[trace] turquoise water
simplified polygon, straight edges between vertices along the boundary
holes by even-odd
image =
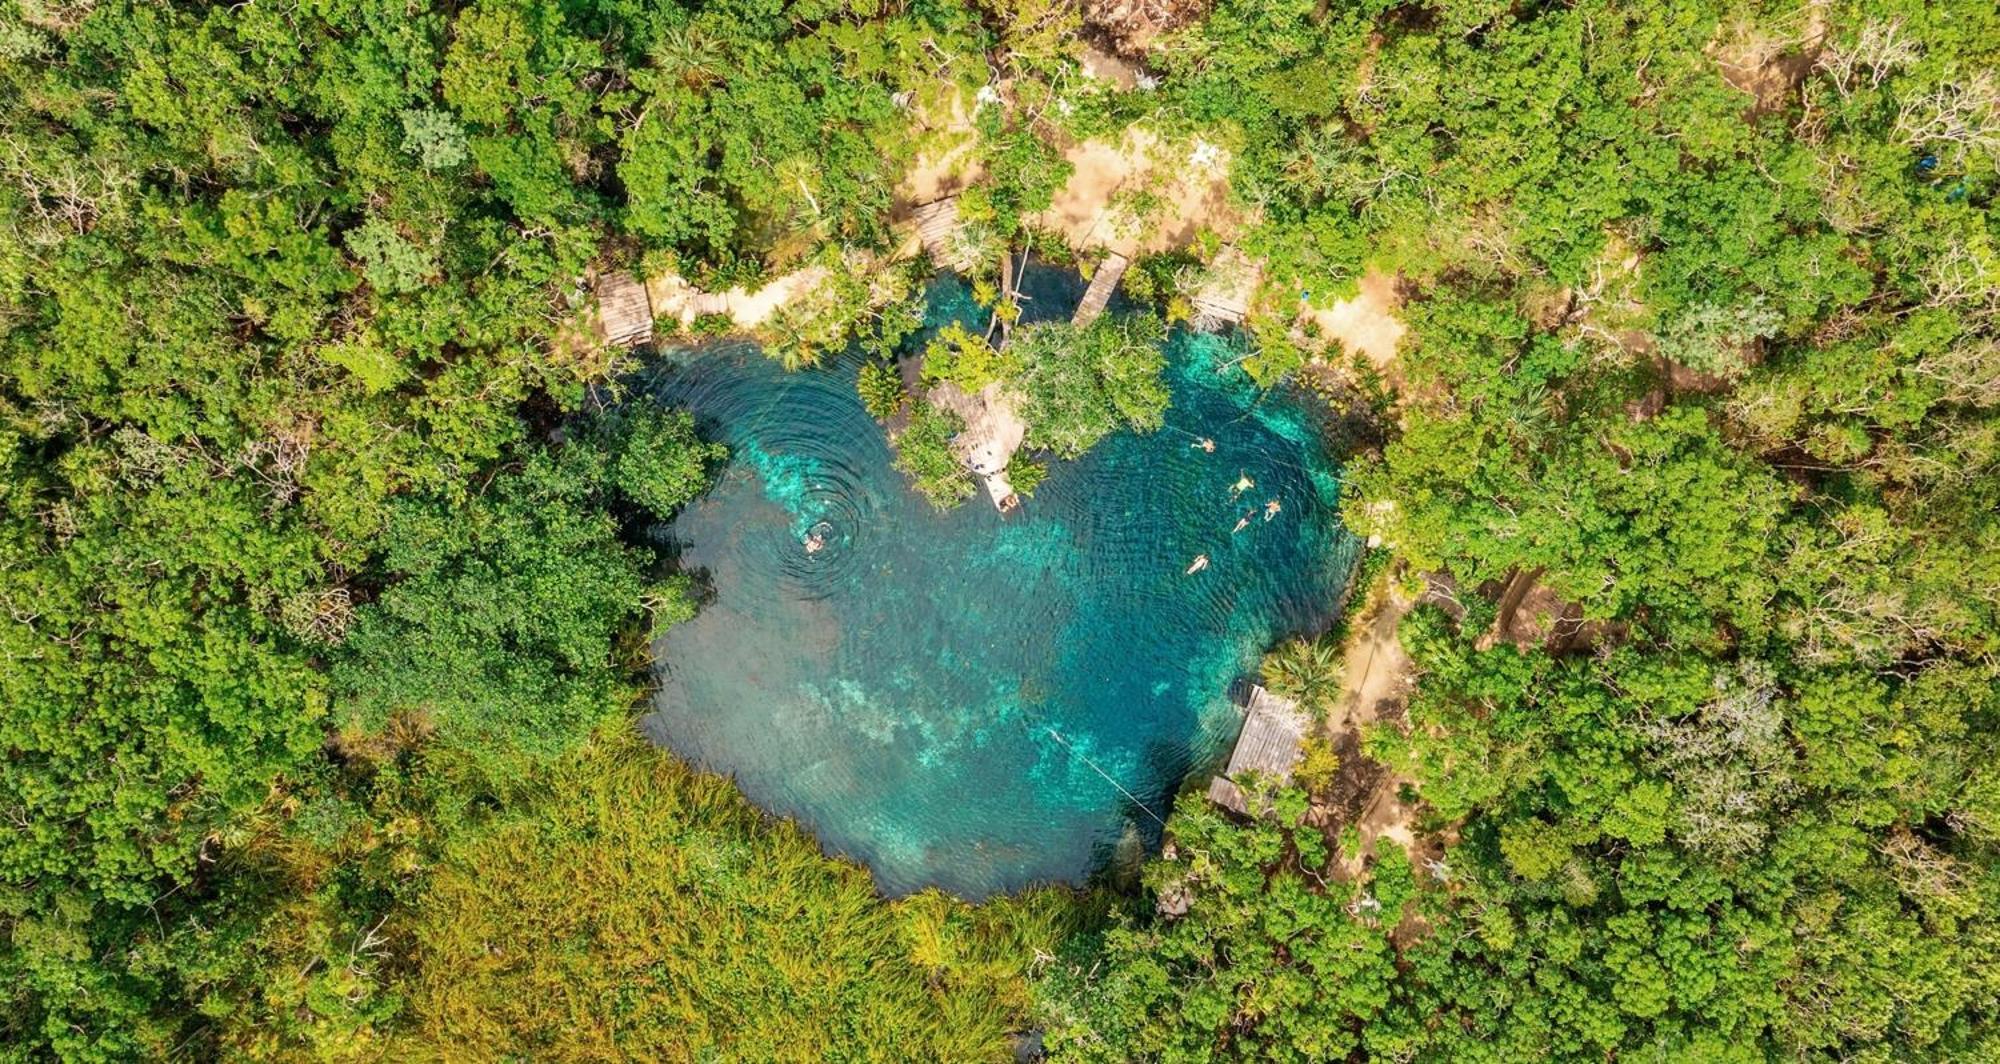
[[[693,409],[707,432],[729,444],[733,457],[713,489],[658,533],[687,569],[705,574],[715,593],[696,618],[669,631],[658,650],[660,686],[646,732],[700,765],[733,775],[754,802],[805,823],[829,850],[862,860],[891,895],[934,884],[971,898],[1036,882],[1082,880],[1132,833],[1152,843],[1182,781],[1224,756],[1240,722],[1228,694],[1276,638],[1326,622],[1355,549],[1336,519],[1337,479],[1307,408],[1283,395],[1259,392],[1228,361],[1238,354],[1217,338],[1177,332],[1167,342],[1173,404],[1158,434],[1114,434],[1077,462],[1059,463],[1019,513],[1002,519],[981,495],[947,514],[934,511],[893,468],[883,430],[863,412],[853,388],[859,360],[789,375],[746,344],[669,351],[647,381],[654,397]],[[1035,277],[1033,313],[1066,316],[1081,286],[1052,272]],[[933,288],[933,322],[974,313],[960,286],[948,280]],[[801,542],[817,527],[828,546],[808,555]],[[1193,576],[1183,571],[1203,552],[1212,564]],[[1261,507],[1275,497],[1283,509],[1266,522]],[[1234,496],[1240,476],[1256,487]]]

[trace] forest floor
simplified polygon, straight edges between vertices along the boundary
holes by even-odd
[[[1109,251],[1134,256],[1186,247],[1205,229],[1228,241],[1243,229],[1249,219],[1229,201],[1228,155],[1217,147],[1198,140],[1186,145],[1167,143],[1151,131],[1134,126],[1116,141],[1090,139],[1072,145],[1063,152],[1074,171],[1036,222],[1061,235],[1073,249]]]
[[[920,111],[916,118],[924,133],[924,145],[893,193],[892,215],[905,218],[915,208],[961,191],[987,176],[979,153],[979,135],[973,124],[973,111],[961,95],[954,95],[948,106],[936,114]]]

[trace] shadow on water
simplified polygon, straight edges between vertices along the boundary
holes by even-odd
[[[753,801],[810,826],[829,850],[860,858],[891,895],[934,884],[972,898],[1041,881],[1076,881],[1159,845],[1160,825],[1184,779],[1215,764],[1241,723],[1229,693],[1275,639],[1326,624],[1356,546],[1337,521],[1337,478],[1310,410],[1291,396],[1260,392],[1236,369],[1227,340],[1176,330],[1165,344],[1173,404],[1159,433],[1117,433],[1074,462],[1058,462],[1020,514],[1004,519],[978,500],[941,514],[905,485],[880,427],[863,412],[854,388],[860,357],[851,354],[824,369],[789,375],[747,343],[712,344],[664,353],[640,384],[651,399],[688,408],[732,456],[710,491],[659,532],[685,569],[703,571],[714,594],[698,616],[663,636],[649,736],[705,767],[733,774]],[[1068,271],[1029,270],[1025,319],[1065,318],[1085,286]],[[957,317],[983,325],[964,285],[943,277],[930,289],[932,328]],[[1213,564],[1191,577],[1183,571],[1202,552]],[[1261,519],[1268,500],[1282,503],[1277,518]]]

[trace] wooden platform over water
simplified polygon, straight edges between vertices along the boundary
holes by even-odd
[[[1191,299],[1197,327],[1211,329],[1229,325],[1240,325],[1246,317],[1261,277],[1259,266],[1232,244],[1222,249],[1214,258],[1208,269],[1208,277]]]
[[[1103,313],[1130,260],[1124,255],[1112,251],[1098,265],[1085,294],[1076,309],[1073,318],[1073,324],[1079,328],[1087,326]]]
[[[1301,753],[1301,746],[1311,724],[1310,718],[1290,701],[1271,694],[1260,686],[1252,685],[1244,722],[1224,774],[1211,779],[1207,794],[1209,799],[1240,814],[1250,813],[1244,791],[1232,780],[1253,771],[1266,778],[1288,781]]]

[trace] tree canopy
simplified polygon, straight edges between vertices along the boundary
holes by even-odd
[[[906,3],[478,0],[458,7],[339,0],[303,5],[33,1],[0,9],[0,992],[0,1057],[10,1060],[347,1059],[462,1056],[1000,1060],[1032,1028],[1054,1060],[1973,1060],[2000,1056],[2000,421],[1995,189],[2000,176],[2000,13],[1972,0],[1309,3],[1235,0],[1147,8],[1053,0]],[[916,162],[957,183],[967,261],[1062,248],[1052,215],[1084,140],[1145,131],[1164,176],[1105,193],[1114,240],[1150,240],[1169,188],[1228,170],[1230,231],[1171,233],[1179,251],[1127,275],[1187,319],[1185,280],[1226,242],[1259,267],[1240,371],[1363,407],[1395,385],[1344,471],[1346,521],[1381,550],[1370,570],[1424,593],[1400,628],[1416,683],[1402,707],[1271,795],[1272,815],[1240,821],[1186,798],[1134,892],[879,900],[861,873],[630,734],[654,635],[699,607],[700,574],[680,573],[651,530],[700,494],[723,454],[688,417],[620,389],[635,360],[591,336],[591,282],[610,269],[677,274],[714,289],[816,266],[828,282],[767,323],[767,350],[804,372],[861,334],[870,411],[902,429],[901,463],[941,505],[973,491],[950,451],[951,415],[905,396],[890,364],[921,325],[920,267],[857,268],[899,254]],[[1111,314],[1088,326],[1018,324],[1003,349],[947,336],[931,376],[1019,394],[1032,448],[1074,457],[1113,432],[1158,429],[1167,403],[1157,316]],[[1401,339],[1365,374],[1317,323],[1369,273],[1392,280]],[[1361,845],[1333,793],[1371,765],[1418,811],[1410,845]],[[1272,667],[1301,693],[1329,686],[1328,644],[1300,644]],[[1505,588],[1535,588],[1548,629],[1522,635]]]

